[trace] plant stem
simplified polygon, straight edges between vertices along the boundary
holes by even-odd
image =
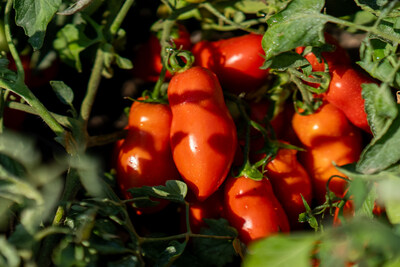
[[[341,19],[328,15],[320,14],[316,17],[321,18],[326,20],[329,22],[349,27],[353,27],[360,30],[379,36],[394,43],[400,43],[400,39],[394,36],[381,31],[376,27],[370,27],[361,25]]]
[[[134,2],[134,0],[126,0],[110,27],[110,33],[114,36],[118,31],[121,25],[127,14]]]
[[[245,26],[244,26],[233,21],[229,19],[218,11],[216,8],[209,3],[207,2],[203,2],[205,3],[199,4],[199,6],[204,8],[223,21],[228,24],[233,26],[234,27],[248,32],[259,33],[259,32],[250,28],[249,29],[247,25]]]
[[[10,14],[12,7],[13,0],[7,0],[6,9],[5,7],[4,25],[5,35],[9,49],[9,50],[16,65],[17,71],[17,80],[24,82],[25,73],[24,70],[23,65],[20,59],[19,54],[13,42],[11,34],[10,25]]]
[[[94,102],[100,83],[103,69],[104,57],[101,45],[97,50],[94,65],[89,79],[87,91],[81,105],[80,115],[80,119],[84,122],[84,127],[86,128]]]

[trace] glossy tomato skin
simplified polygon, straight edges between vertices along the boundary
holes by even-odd
[[[174,161],[184,180],[199,200],[203,201],[218,189],[228,174],[235,155],[237,143],[236,126],[225,104],[223,94],[216,75],[209,70],[202,67],[193,67],[185,71],[174,75],[169,84],[168,91],[168,98],[172,112],[171,134],[170,138]]]
[[[354,125],[363,130],[369,133],[371,133],[370,127],[368,123],[367,116],[365,109],[365,101],[362,97],[362,83],[376,83],[373,79],[353,68],[346,65],[338,65],[331,69],[331,81],[328,89],[324,96],[327,101],[339,108]]]
[[[308,115],[300,115],[299,113],[295,113],[292,118],[292,126],[302,144],[308,147],[313,147],[332,139],[336,139],[348,134],[353,128],[350,124],[344,113],[333,105],[329,103],[324,103],[315,113]]]
[[[292,119],[292,126],[299,139],[305,147],[306,152],[301,153],[300,158],[309,174],[312,181],[314,196],[318,204],[322,204],[325,200],[326,189],[326,185],[330,177],[334,175],[345,176],[336,169],[332,162],[334,162],[339,166],[358,161],[362,148],[362,137],[359,129],[350,124],[342,112],[330,103],[324,103],[314,114],[308,115],[302,115],[295,113]],[[330,181],[329,186],[330,190],[340,197],[343,193],[348,182],[339,178],[335,178]]]
[[[251,92],[256,90],[266,82],[269,74],[269,70],[260,69],[264,62],[264,51],[261,45],[262,35],[254,34],[249,34],[211,42],[203,41],[193,47],[192,51],[196,59],[195,64],[208,68],[216,73],[223,89],[235,94],[239,94],[243,92]]]
[[[136,53],[133,61],[134,65],[133,72],[134,76],[139,78],[146,82],[156,82],[158,79],[162,69],[161,48],[160,40],[153,33],[149,38],[146,43],[141,46]],[[178,36],[175,38],[173,40],[177,48],[182,47],[183,50],[190,50],[192,45],[189,32],[182,26],[180,26],[178,31]],[[168,70],[165,77],[168,81],[172,77],[171,73]]]
[[[305,211],[305,209],[302,197],[311,207],[313,196],[311,180],[306,170],[299,162],[296,155],[298,151],[291,149],[281,148],[274,159],[266,165],[266,175],[271,182],[275,194],[285,211],[288,217],[290,223],[291,229],[300,229],[304,227],[298,222],[299,214]]]
[[[172,117],[170,109],[166,104],[158,104],[134,102],[131,108],[129,118],[128,133],[124,141],[119,143],[119,149],[116,168],[118,185],[124,198],[131,198],[130,194],[127,190],[133,187],[165,185],[167,180],[176,180],[181,178],[173,161],[169,140],[170,127]]]
[[[238,178],[229,177],[226,182],[224,189],[224,206],[226,217],[230,224],[238,230],[240,240],[244,243],[248,244],[258,239],[266,237],[281,232],[289,232],[290,230],[288,219],[281,205],[274,194],[270,181],[265,178],[259,181],[256,181],[243,176]]]
[[[341,166],[358,161],[361,151],[360,139],[361,139],[359,132],[352,132],[351,134],[342,137],[337,141],[329,141],[320,146],[309,148],[306,150],[304,158],[304,164],[311,177],[313,184],[314,196],[318,204],[321,204],[325,201],[326,185],[330,177],[335,175],[347,178],[346,176],[337,170],[333,164],[333,161],[336,165]],[[342,195],[347,185],[347,181],[336,177],[329,181],[329,189],[338,196]]]

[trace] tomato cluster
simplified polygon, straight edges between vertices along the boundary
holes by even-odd
[[[164,78],[168,85],[166,97],[168,104],[156,103],[144,98],[135,101],[130,109],[128,131],[126,138],[118,143],[116,151],[116,166],[118,182],[123,198],[133,197],[127,190],[133,187],[163,185],[168,179],[183,180],[189,188],[189,216],[192,232],[198,232],[205,224],[203,218],[224,218],[238,230],[240,240],[246,244],[275,233],[304,229],[305,225],[299,222],[299,215],[306,211],[306,207],[325,203],[327,191],[331,191],[339,197],[343,196],[348,179],[336,169],[335,164],[339,166],[357,161],[362,149],[362,130],[369,131],[361,95],[361,83],[372,81],[350,66],[348,55],[327,35],[328,41],[335,44],[337,48],[334,52],[323,52],[323,61],[319,62],[313,54],[304,55],[315,71],[325,71],[327,63],[332,80],[326,93],[322,94],[323,103],[313,114],[305,115],[286,101],[277,112],[272,112],[274,103],[261,89],[267,85],[271,75],[270,70],[261,68],[264,62],[261,35],[249,34],[214,41],[202,40],[192,46],[188,33],[181,28],[180,34],[174,41],[184,49],[191,49],[195,59],[194,65],[176,73],[168,73]],[[154,82],[160,75],[163,64],[160,55],[161,45],[154,35],[137,57],[138,64],[146,58],[151,64],[133,74],[142,79]],[[249,166],[263,177],[253,177],[254,172],[249,172]],[[300,47],[296,51],[301,54],[304,49]],[[228,104],[239,107],[240,112]],[[252,98],[245,98],[249,95],[257,96]]]

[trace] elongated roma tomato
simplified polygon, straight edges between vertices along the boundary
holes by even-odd
[[[237,229],[239,233],[239,237],[243,243],[248,244],[258,239],[263,238],[281,232],[289,232],[290,230],[288,219],[281,205],[275,196],[270,181],[265,178],[259,181],[256,181],[243,176],[238,178],[231,177],[227,179],[224,189],[224,204],[226,217],[230,224]]]
[[[128,132],[127,136],[123,142],[119,144],[119,149],[116,168],[117,172],[117,181],[122,193],[125,198],[131,198],[130,194],[127,190],[133,187],[164,185],[167,180],[174,180],[181,179],[173,160],[169,140],[169,136],[172,117],[169,106],[164,104],[158,104],[134,102],[131,108],[129,118]]]
[[[170,136],[173,159],[182,177],[200,201],[204,200],[217,190],[227,176],[234,158],[237,144],[236,127],[225,103],[221,87],[215,74],[203,67],[193,67],[185,71],[174,75],[170,82],[168,89],[168,98],[172,112],[171,134]]]
[[[267,171],[266,175],[270,180],[275,194],[277,198],[282,205],[289,219],[291,229],[302,229],[301,225],[298,221],[300,213],[304,212],[305,208],[302,197],[311,207],[313,194],[311,180],[306,170],[298,161],[296,156],[297,151],[293,149],[280,148],[277,155],[271,162],[269,162],[266,167]]]

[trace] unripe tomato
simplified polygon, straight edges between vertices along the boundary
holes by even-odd
[[[300,229],[301,225],[298,221],[300,213],[304,212],[305,208],[302,197],[304,198],[307,203],[311,206],[312,198],[313,195],[311,179],[303,166],[298,161],[296,155],[298,151],[291,149],[281,148],[274,159],[266,165],[266,175],[270,180],[275,194],[279,201],[282,205],[289,219],[291,229]]]
[[[134,102],[131,108],[129,118],[128,133],[122,144],[120,142],[116,168],[118,184],[124,197],[131,198],[130,194],[127,190],[134,187],[165,185],[166,180],[174,180],[181,179],[173,161],[169,140],[169,136],[172,116],[169,105],[148,103]]]
[[[161,56],[161,46],[160,41],[155,35],[151,35],[146,43],[141,46],[136,53],[135,57],[133,61],[134,66],[133,71],[134,76],[139,78],[146,82],[156,82],[158,79],[161,72],[163,66]],[[179,48],[182,47],[183,50],[190,50],[191,46],[192,46],[189,32],[182,26],[180,26],[177,32],[176,36],[173,36],[173,41],[178,49]],[[165,78],[168,80],[172,77],[171,73],[167,71]]]
[[[365,75],[359,71],[347,65],[336,65],[331,71],[331,81],[328,89],[324,96],[326,100],[341,110],[352,123],[359,128],[367,132],[371,133],[371,131],[367,119],[367,115],[365,111],[365,101],[362,97],[362,83],[376,83],[373,79]]]
[[[174,161],[184,180],[200,201],[204,200],[217,190],[228,174],[236,152],[237,140],[236,128],[232,118],[225,104],[223,94],[216,75],[207,69],[200,67],[193,67],[185,71],[175,74],[169,83],[168,92],[168,98],[172,112],[172,121],[170,138]]]
[[[226,217],[230,224],[238,230],[240,240],[244,243],[248,244],[258,239],[266,237],[281,232],[289,232],[290,230],[288,219],[281,205],[275,196],[270,181],[265,178],[259,181],[256,181],[243,176],[238,178],[231,177],[227,179],[224,190],[224,204]]]
[[[294,113],[292,120],[292,126],[302,144],[309,147],[313,147],[322,142],[326,142],[327,140],[339,138],[344,135],[350,132],[353,128],[342,111],[329,103],[324,103],[315,113],[308,115],[302,115],[298,113]]]
[[[196,59],[195,64],[208,68],[216,73],[223,89],[236,94],[244,92],[250,92],[256,90],[265,83],[269,74],[269,70],[260,69],[264,62],[263,56],[265,53],[261,45],[263,35],[253,34],[249,34],[213,42],[202,41],[193,47],[192,51]]]

